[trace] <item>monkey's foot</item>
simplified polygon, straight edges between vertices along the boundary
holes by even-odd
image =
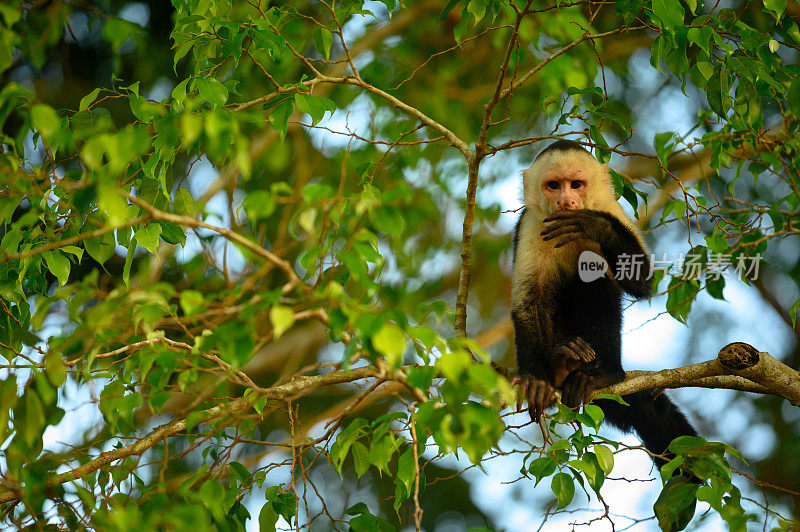
[[[562,402],[570,408],[574,408],[588,402],[591,398],[593,391],[599,387],[596,377],[587,374],[579,370],[570,373],[563,383],[561,387],[563,393]]]
[[[550,383],[542,379],[537,378],[531,375],[521,375],[511,380],[511,385],[519,387],[520,392],[518,396],[517,407],[517,411],[521,411],[523,396],[528,402],[528,411],[532,421],[538,422],[547,407],[553,404],[556,390]]]

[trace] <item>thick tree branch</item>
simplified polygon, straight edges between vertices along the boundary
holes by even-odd
[[[779,361],[766,352],[758,352],[754,347],[737,341],[722,348],[717,359],[682,367],[653,372],[637,371],[627,372],[627,377],[624,381],[599,390],[595,393],[609,393],[621,395],[642,391],[695,386],[713,388],[724,388],[772,395],[786,399],[795,406],[800,406],[800,373]]]
[[[800,373],[780,362],[766,352],[759,352],[748,344],[737,342],[721,348],[717,359],[687,366],[654,372],[648,371],[630,371],[623,382],[599,390],[595,393],[609,393],[623,395],[643,391],[694,386],[713,388],[723,388],[774,395],[789,400],[794,406],[800,406]],[[367,366],[345,371],[337,371],[323,375],[299,376],[286,383],[266,388],[255,388],[252,396],[231,401],[226,404],[208,409],[204,413],[201,421],[206,421],[246,410],[252,407],[252,397],[259,396],[274,400],[294,399],[307,395],[320,387],[350,382],[367,378],[395,380],[408,387],[402,370],[389,377],[386,369]],[[45,481],[45,485],[51,487],[81,478],[115,461],[131,456],[141,455],[161,441],[185,431],[187,427],[185,419],[176,418],[168,423],[158,426],[145,436],[133,443],[123,447],[104,452],[80,466],[54,476]],[[21,487],[0,493],[0,503],[17,500],[22,496]],[[507,378],[511,373],[504,368],[495,368]],[[426,400],[424,396],[419,397],[412,388],[411,393],[418,399]]]

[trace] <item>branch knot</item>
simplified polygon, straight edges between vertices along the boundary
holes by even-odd
[[[742,370],[753,366],[759,362],[759,353],[757,349],[749,344],[742,342],[734,342],[728,344],[720,349],[718,353],[718,358],[722,365],[733,370]]]

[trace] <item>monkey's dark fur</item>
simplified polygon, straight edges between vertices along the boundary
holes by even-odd
[[[648,298],[651,291],[649,258],[636,229],[618,205],[609,184],[606,169],[578,144],[570,141],[557,141],[542,151],[525,175],[525,207],[516,226],[514,238],[514,276],[512,317],[515,329],[516,354],[521,383],[530,405],[531,418],[538,418],[550,403],[553,390],[560,387],[564,404],[575,407],[588,400],[594,390],[624,380],[625,374],[621,362],[622,293],[626,293],[636,299]],[[596,400],[610,424],[626,432],[635,431],[649,452],[663,456],[671,440],[682,435],[697,435],[683,413],[662,393],[654,397],[647,391],[624,396],[627,407],[610,400]],[[586,186],[582,203],[575,210],[544,211],[545,179],[556,179],[536,174],[558,175],[561,170],[570,179],[578,175],[579,187]],[[577,264],[564,266],[586,248],[598,252],[607,260],[616,280],[605,276],[588,283],[579,278]],[[619,280],[624,256],[640,256],[644,262],[638,274]],[[660,468],[666,461],[657,458],[656,463]]]

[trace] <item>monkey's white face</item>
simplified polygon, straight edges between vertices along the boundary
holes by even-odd
[[[542,155],[523,175],[525,202],[529,207],[535,207],[543,218],[558,211],[584,209],[592,209],[609,210],[608,205],[616,204],[608,179],[606,169],[589,154],[576,151],[562,152],[556,151]]]
[[[557,211],[583,209],[585,205],[585,199],[588,188],[586,177],[582,176],[580,170],[570,175],[565,175],[561,172],[556,172],[550,175],[542,176],[541,187],[541,195],[547,206],[547,212],[550,214]]]

